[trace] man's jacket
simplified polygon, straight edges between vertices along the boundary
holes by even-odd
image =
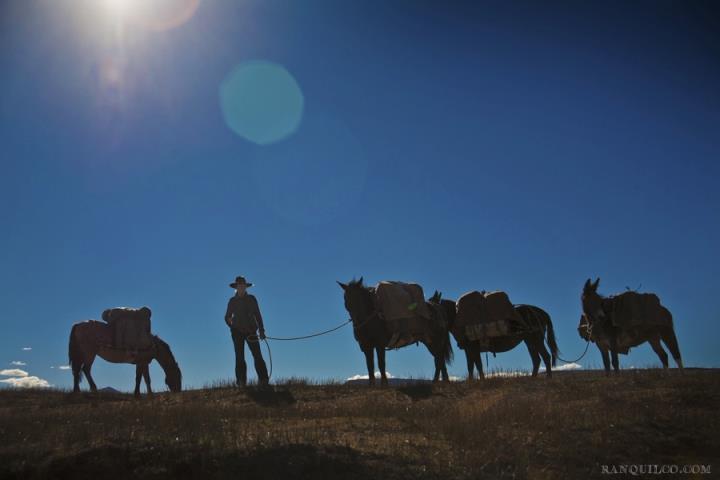
[[[262,331],[264,331],[263,321],[256,298],[250,294],[246,294],[242,296],[236,295],[230,298],[224,320],[229,321],[231,328],[240,332],[248,334],[252,334],[256,333],[258,328]]]

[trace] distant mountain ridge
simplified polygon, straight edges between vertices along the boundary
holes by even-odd
[[[107,386],[99,389],[98,390],[99,392],[108,393],[123,393],[112,387],[108,386]]]

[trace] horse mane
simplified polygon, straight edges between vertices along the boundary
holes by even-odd
[[[170,359],[175,366],[179,367],[179,366],[172,352],[168,343],[163,340],[158,336],[153,334],[152,337],[155,343],[161,347],[166,351],[169,356]]]

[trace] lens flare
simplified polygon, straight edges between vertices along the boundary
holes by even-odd
[[[296,131],[302,119],[304,104],[304,97],[298,84],[291,74],[282,66],[267,61],[253,61],[241,64],[228,74],[220,87],[220,106],[227,126],[238,135],[256,144],[267,145],[283,140]]]

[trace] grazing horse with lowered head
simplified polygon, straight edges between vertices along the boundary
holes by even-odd
[[[669,310],[660,304],[657,298],[648,307],[640,305],[633,310],[638,317],[630,325],[622,315],[633,307],[623,303],[623,296],[635,293],[631,291],[612,297],[605,297],[597,293],[600,279],[598,277],[594,283],[589,278],[585,283],[581,299],[583,313],[578,330],[581,337],[596,344],[601,354],[606,375],[610,374],[610,361],[615,372],[619,372],[619,353],[627,354],[631,348],[648,341],[665,369],[669,368],[668,356],[660,342],[664,343],[670,351],[678,367],[684,369],[678,343],[674,330],[672,315]]]
[[[363,285],[363,277],[358,280],[353,280],[346,284],[337,282],[343,290],[345,307],[350,315],[353,326],[354,336],[366,358],[370,386],[375,385],[374,366],[374,353],[376,353],[381,379],[381,385],[386,386],[388,382],[386,374],[385,353],[394,332],[389,331],[388,327],[376,305],[375,288]],[[446,365],[452,360],[453,353],[448,331],[438,313],[431,309],[432,319],[430,330],[426,334],[424,339],[420,340],[428,349],[434,358],[435,366],[435,373],[433,381],[437,382],[441,374],[443,381],[449,381]]]
[[[545,364],[548,378],[552,376],[552,367],[556,365],[557,356],[559,352],[555,338],[553,325],[549,314],[540,308],[532,305],[514,305],[515,309],[522,318],[526,327],[506,336],[488,338],[485,342],[469,339],[464,329],[457,326],[455,322],[457,313],[455,301],[441,298],[441,293],[436,290],[429,301],[440,306],[446,313],[450,330],[457,342],[459,347],[465,351],[468,371],[468,382],[474,379],[474,369],[477,368],[479,379],[484,378],[481,356],[482,351],[496,353],[509,351],[517,346],[520,342],[524,342],[528,349],[533,366],[532,376],[538,376],[541,359]],[[544,344],[547,332],[547,343],[550,348],[549,354]]]
[[[169,345],[157,336],[153,334],[151,347],[141,350],[130,350],[113,346],[113,333],[111,327],[105,323],[93,320],[75,323],[71,330],[69,341],[69,358],[73,374],[74,382],[73,392],[80,392],[81,373],[84,373],[92,392],[97,392],[97,387],[91,375],[91,367],[97,355],[110,363],[127,363],[136,365],[136,381],[134,394],[139,397],[141,378],[144,378],[148,394],[152,394],[149,373],[149,364],[156,359],[166,374],[165,382],[171,392],[180,392],[182,383],[182,377],[180,369],[170,349]]]

